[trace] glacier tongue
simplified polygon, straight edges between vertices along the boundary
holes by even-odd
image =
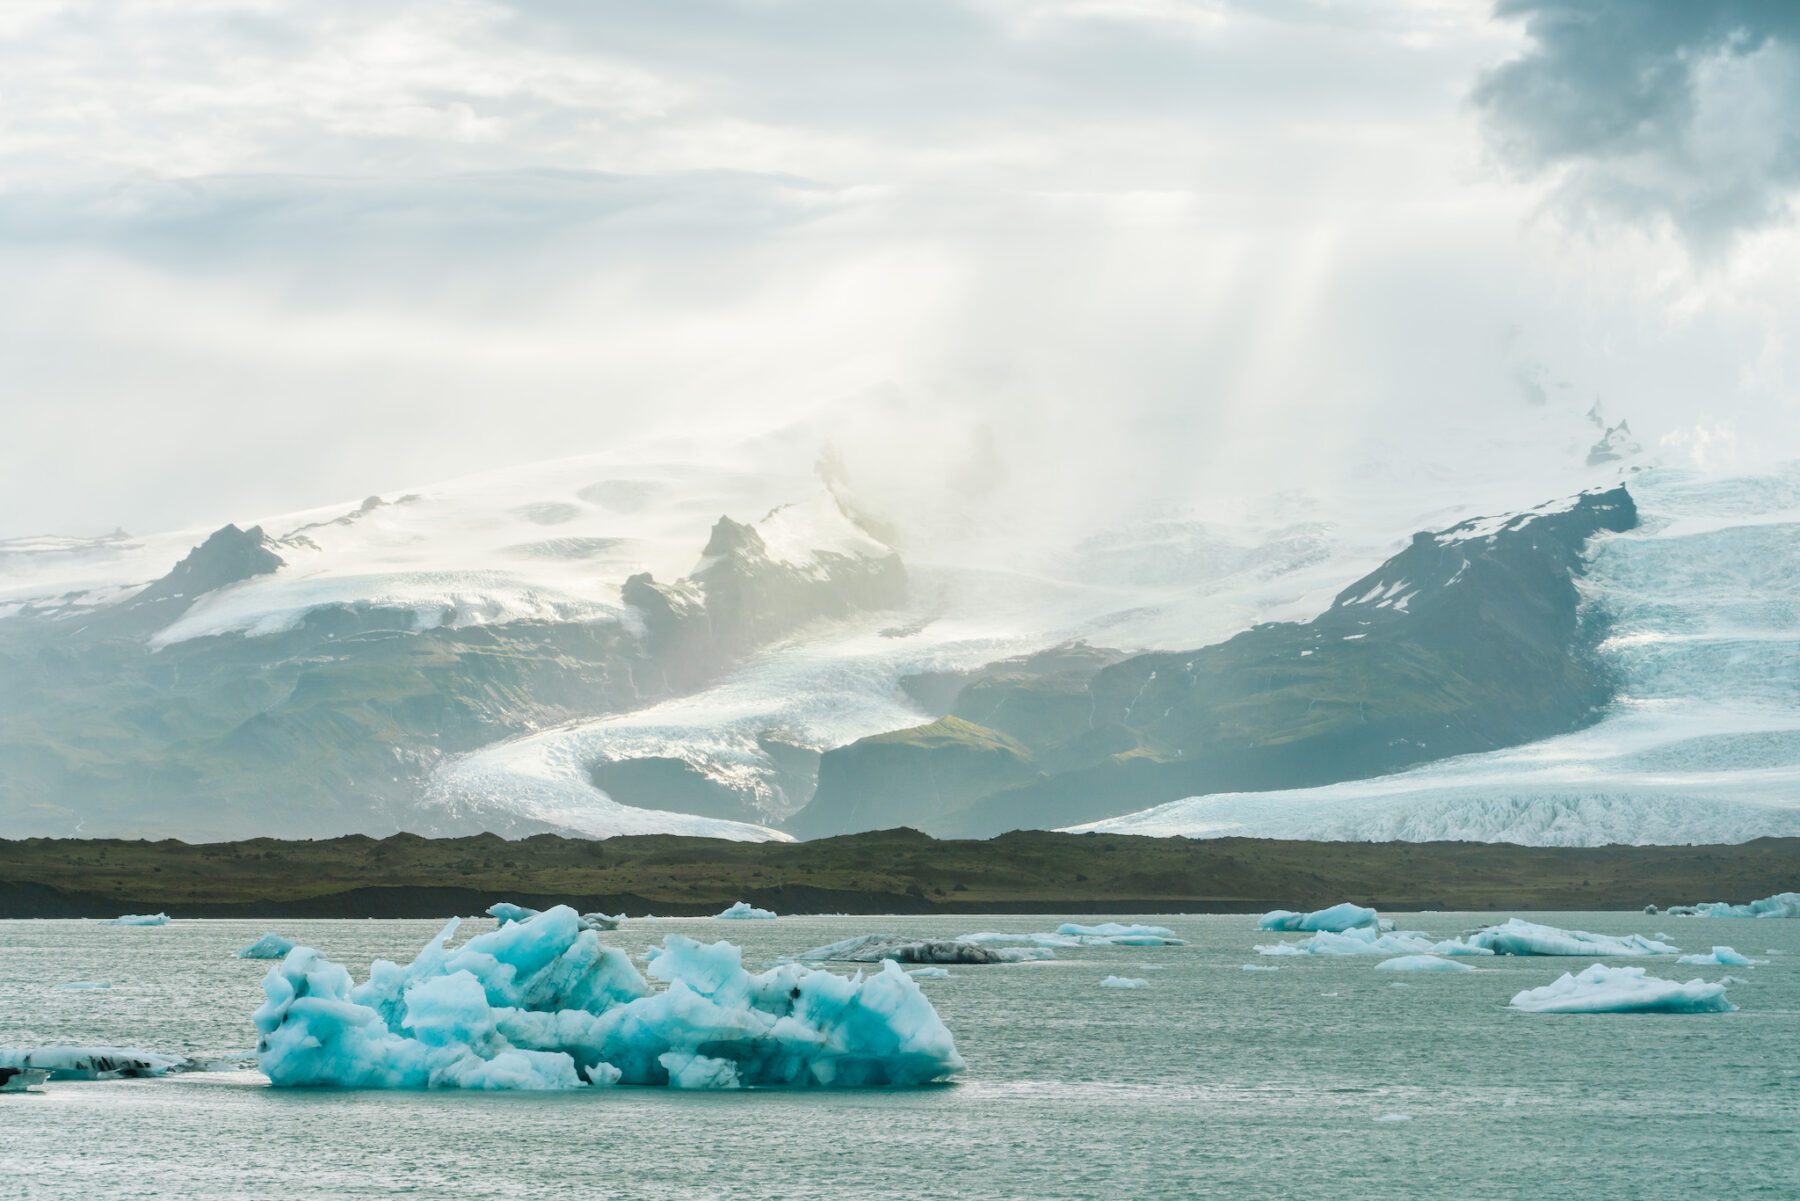
[[[450,948],[455,919],[408,966],[377,960],[362,984],[311,948],[298,947],[263,980],[267,1002],[254,1013],[261,1067],[277,1086],[322,1085],[377,1088],[558,1089],[621,1083],[719,1089],[765,1085],[906,1086],[942,1079],[963,1068],[952,1037],[914,980],[891,961],[872,975],[849,978],[788,964],[755,975],[744,968],[738,947],[669,935],[647,970],[668,988],[657,992],[622,951],[604,945],[571,908],[558,905]]]

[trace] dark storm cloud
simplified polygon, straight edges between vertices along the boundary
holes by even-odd
[[[1563,200],[1590,213],[1671,222],[1692,245],[1707,251],[1728,242],[1735,234],[1788,218],[1800,174],[1800,140],[1794,115],[1800,98],[1800,4],[1782,0],[1498,0],[1495,17],[1522,21],[1530,44],[1525,53],[1484,75],[1473,93],[1497,145],[1512,165],[1528,174],[1559,173]]]

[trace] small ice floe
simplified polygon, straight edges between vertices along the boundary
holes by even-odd
[[[1495,952],[1485,947],[1475,946],[1460,940],[1433,940],[1430,935],[1419,931],[1400,931],[1382,932],[1376,927],[1360,927],[1342,932],[1321,931],[1296,942],[1258,945],[1253,948],[1258,954],[1270,956],[1422,955],[1487,956]]]
[[[1109,975],[1100,982],[1100,987],[1114,989],[1141,989],[1149,987],[1149,981],[1143,978],[1123,977],[1115,975]]]
[[[1280,969],[1274,965],[1245,964],[1240,966],[1242,971],[1251,972],[1274,972]]]
[[[873,963],[889,960],[900,963],[927,964],[961,964],[974,965],[1004,963],[1051,957],[1051,951],[1038,948],[996,948],[960,939],[920,939],[872,933],[848,938],[804,952],[794,958],[803,961],[829,961]]]
[[[985,946],[1000,945],[1027,945],[1043,948],[1073,948],[1085,945],[1080,938],[1056,933],[976,932],[957,936],[956,941]]]
[[[73,991],[84,991],[109,990],[113,987],[109,981],[70,981],[57,986],[58,990]]]
[[[1725,985],[1696,978],[1684,983],[1647,975],[1643,967],[1594,964],[1577,975],[1565,974],[1552,984],[1519,992],[1510,1000],[1511,1007],[1529,1012],[1561,1014],[1652,1013],[1691,1014],[1735,1011],[1736,1007],[1725,998]]]
[[[377,960],[363,984],[310,948],[298,947],[270,971],[262,984],[268,1001],[254,1013],[260,1065],[274,1085],[388,1088],[551,1089],[630,1084],[712,1089],[766,1086],[911,1086],[945,1078],[964,1067],[952,1038],[916,981],[893,963],[851,978],[788,963],[757,974],[744,969],[739,947],[669,934],[647,971],[667,988],[656,989],[621,950],[603,944],[570,907],[557,906],[450,947],[454,920],[407,966]]]
[[[1685,906],[1672,906],[1666,911],[1672,915],[1726,918],[1749,918],[1800,919],[1800,892],[1784,892],[1745,904],[1734,904],[1711,902]]]
[[[927,966],[908,970],[907,974],[917,979],[922,978],[937,979],[950,978],[951,974],[946,968],[939,966]]]
[[[486,912],[501,925],[525,920],[538,914],[539,910],[507,902],[499,902],[489,907]],[[625,914],[609,915],[598,912],[580,915],[581,928],[604,932],[618,929],[625,919]]]
[[[1378,1115],[1374,1120],[1378,1122],[1389,1123],[1407,1122],[1413,1120],[1413,1115],[1405,1113],[1391,1112]]]
[[[36,1085],[44,1083],[50,1077],[47,1070],[7,1067],[0,1067],[0,1093],[33,1091]]]
[[[1280,910],[1263,914],[1258,920],[1258,930],[1282,932],[1313,932],[1324,931],[1336,933],[1363,927],[1378,928],[1379,918],[1376,910],[1346,902],[1325,909],[1304,913]]]
[[[252,960],[275,960],[283,958],[296,945],[293,941],[280,934],[272,932],[266,932],[253,942],[239,949],[236,953],[236,958]]]
[[[1499,955],[1518,956],[1640,956],[1679,954],[1679,947],[1640,935],[1610,936],[1575,930],[1568,930],[1514,918],[1507,922],[1478,931],[1467,938],[1467,944],[1488,949]]]
[[[734,920],[775,920],[778,914],[770,910],[756,907],[740,900],[715,916],[719,919]]]
[[[103,919],[102,924],[121,926],[160,926],[168,924],[171,919],[165,912],[154,914],[139,914],[123,915],[110,919]]]
[[[50,1045],[24,1049],[0,1049],[0,1069],[20,1069],[44,1071],[54,1080],[97,1080],[159,1076],[191,1066],[189,1061],[183,1057],[135,1048],[102,1046]]]
[[[1750,958],[1729,946],[1714,946],[1709,954],[1690,954],[1679,957],[1676,962],[1681,965],[1694,966],[1728,966],[1745,967],[1765,965],[1768,961]]]
[[[1375,965],[1375,970],[1394,972],[1425,973],[1460,973],[1474,971],[1470,965],[1455,960],[1428,955],[1410,955],[1385,960]]]
[[[1654,903],[1646,905],[1642,911],[1645,915],[1656,916],[1659,912],[1658,907]]]
[[[1144,946],[1185,946],[1185,940],[1175,937],[1170,929],[1156,926],[1107,922],[1090,926],[1071,922],[1059,925],[1057,934],[1078,939],[1085,945]]]

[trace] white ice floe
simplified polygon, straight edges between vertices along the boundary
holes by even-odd
[[[154,914],[141,914],[123,915],[110,919],[103,919],[102,924],[121,926],[160,926],[168,924],[171,919],[165,912]]]
[[[1342,932],[1320,931],[1298,942],[1256,945],[1257,954],[1274,956],[1425,955],[1484,956],[1493,954],[1493,950],[1456,939],[1435,940],[1422,931],[1399,931],[1383,932],[1374,927],[1360,927]]]
[[[1382,971],[1419,973],[1468,972],[1474,970],[1470,965],[1454,960],[1428,955],[1410,955],[1385,960],[1375,965],[1375,969]]]
[[[1676,960],[1678,964],[1690,966],[1725,966],[1742,967],[1767,965],[1767,960],[1754,959],[1739,952],[1729,946],[1714,946],[1708,954],[1695,954],[1683,955]]]
[[[741,920],[772,920],[777,918],[777,914],[770,910],[753,906],[743,901],[738,901],[717,915],[718,919]]]
[[[1245,964],[1240,966],[1242,971],[1251,972],[1271,972],[1278,971],[1279,968],[1273,965]]]
[[[794,958],[805,961],[832,961],[874,963],[886,960],[902,963],[938,964],[992,964],[1053,958],[1053,951],[1042,947],[994,947],[970,938],[947,939],[917,938],[871,933],[851,937],[806,951]]]
[[[258,960],[274,960],[283,958],[296,945],[293,941],[278,933],[266,932],[257,940],[239,949],[236,953],[236,958]]]
[[[1568,930],[1514,918],[1505,923],[1478,931],[1467,939],[1468,944],[1489,949],[1499,955],[1524,956],[1640,956],[1679,954],[1679,947],[1637,934],[1614,937],[1577,930]]]
[[[951,974],[947,969],[939,966],[926,966],[908,970],[907,974],[915,979],[926,978],[935,979],[950,978]]]
[[[658,992],[622,951],[604,945],[567,906],[557,906],[450,947],[455,919],[408,966],[377,960],[363,984],[310,948],[298,947],[264,979],[267,1002],[254,1013],[262,1069],[277,1086],[323,1085],[386,1088],[555,1089],[618,1083],[710,1088],[787,1085],[849,1086],[916,1085],[947,1077],[964,1067],[952,1038],[918,985],[895,964],[849,978],[788,963],[755,975],[743,968],[740,948],[722,941],[707,946],[681,935],[668,935],[647,973],[669,987]]]
[[[1324,909],[1307,913],[1279,910],[1263,914],[1258,922],[1258,929],[1269,931],[1292,932],[1313,932],[1320,931],[1339,932],[1362,927],[1376,927],[1379,923],[1377,910],[1346,902]]]
[[[1115,975],[1110,975],[1101,981],[1100,986],[1104,988],[1133,990],[1149,987],[1149,981],[1142,978],[1123,977]]]
[[[23,1049],[0,1049],[0,1068],[48,1071],[52,1080],[94,1080],[159,1076],[190,1065],[184,1057],[130,1047],[66,1045],[50,1045]]]
[[[1674,906],[1667,911],[1673,915],[1727,918],[1762,918],[1789,919],[1800,918],[1800,892],[1784,892],[1746,904],[1731,904],[1719,902],[1709,902],[1688,906]]]
[[[1006,932],[979,932],[960,936],[962,940],[983,945],[1000,944],[1027,944],[1038,947],[1063,948],[1094,946],[1147,947],[1185,945],[1185,940],[1175,937],[1168,928],[1148,925],[1124,925],[1113,921],[1092,926],[1066,922],[1054,932],[1016,933]]]
[[[1647,975],[1643,967],[1594,964],[1577,975],[1566,974],[1552,984],[1519,992],[1511,999],[1510,1006],[1533,1013],[1674,1013],[1679,1014],[1729,1012],[1737,1008],[1725,998],[1725,986],[1696,978],[1684,983]]]

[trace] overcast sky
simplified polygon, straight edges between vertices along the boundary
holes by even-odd
[[[21,1],[0,10],[0,535],[198,526],[360,497],[497,465],[601,449],[671,427],[769,428],[810,415],[883,429],[896,463],[929,470],[935,442],[973,438],[1041,489],[1079,496],[1103,480],[1315,473],[1422,428],[1488,428],[1599,402],[1667,456],[1729,470],[1800,452],[1799,366],[1787,332],[1800,327],[1800,250],[1790,208],[1800,177],[1800,6],[1781,0],[1360,0],[691,0],[681,3],[299,0]]]

